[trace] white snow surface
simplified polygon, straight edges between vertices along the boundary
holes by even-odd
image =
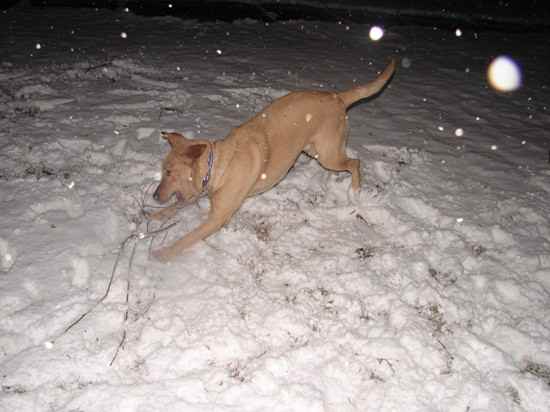
[[[387,29],[381,42],[368,41],[369,26],[296,21],[267,24],[250,20],[233,23],[203,23],[82,9],[10,10],[0,14],[0,411],[549,411],[550,400],[550,196],[548,68],[550,41],[542,34],[473,33],[404,26]],[[380,96],[350,109],[349,152],[361,160],[363,176],[361,196],[349,196],[350,175],[323,170],[314,159],[302,156],[286,178],[271,191],[248,200],[225,228],[167,265],[148,258],[151,238],[138,239],[146,227],[140,205],[156,206],[150,197],[168,146],[159,137],[160,130],[178,130],[195,137],[220,138],[278,96],[295,89],[342,90],[375,77],[393,55],[403,62],[389,87]],[[523,68],[523,88],[509,95],[488,88],[485,66],[499,54],[512,55]],[[206,199],[179,212],[176,226],[154,238],[154,248],[191,230],[207,213]],[[106,298],[100,302],[113,272],[113,283]],[[65,332],[68,327],[91,308],[90,313]]]

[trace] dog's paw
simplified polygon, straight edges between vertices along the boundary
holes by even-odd
[[[356,190],[350,187],[347,192],[347,194],[348,200],[351,205],[358,205],[360,202],[362,197],[361,194],[362,193],[361,189]]]
[[[145,219],[149,221],[154,220],[159,220],[158,216],[158,212],[147,211],[143,211],[143,215]]]
[[[147,220],[152,221],[162,221],[167,220],[171,218],[176,214],[177,210],[177,208],[173,207],[167,207],[159,210],[153,211],[146,211],[144,212],[144,216]]]
[[[151,252],[153,258],[161,262],[165,263],[173,259],[175,255],[174,255],[173,251],[169,248],[160,248],[162,249],[157,249]]]

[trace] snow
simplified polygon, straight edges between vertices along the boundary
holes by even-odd
[[[97,10],[13,9],[0,14],[0,223],[0,411],[547,411],[550,404],[550,185],[546,63],[550,44],[544,34],[484,32],[464,33],[413,26],[387,27],[380,42],[369,41],[369,26],[314,22],[263,22],[202,23]],[[159,131],[178,130],[189,136],[220,138],[285,91],[300,89],[342,90],[375,77],[393,55],[403,59],[392,83],[381,95],[350,110],[349,152],[362,160],[363,186],[359,197],[349,192],[350,176],[323,170],[315,160],[302,155],[284,181],[270,191],[248,200],[225,228],[167,265],[148,258],[150,241],[140,207],[156,207],[151,195],[167,147]],[[523,87],[505,94],[494,91],[486,82],[487,63],[500,54],[512,55],[523,69]],[[154,238],[155,247],[192,229],[207,213],[206,199],[179,212],[171,229]],[[82,320],[65,330],[91,308]]]

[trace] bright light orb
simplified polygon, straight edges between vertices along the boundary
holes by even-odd
[[[518,89],[521,85],[521,70],[519,66],[514,60],[507,56],[499,56],[492,61],[488,67],[487,76],[490,85],[499,92],[510,92]]]
[[[377,41],[381,39],[383,37],[384,33],[383,29],[381,27],[377,26],[372,26],[369,32],[369,36],[372,41]]]

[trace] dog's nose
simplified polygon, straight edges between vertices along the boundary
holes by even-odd
[[[155,201],[159,201],[159,194],[160,184],[155,191],[153,195],[153,197]]]

